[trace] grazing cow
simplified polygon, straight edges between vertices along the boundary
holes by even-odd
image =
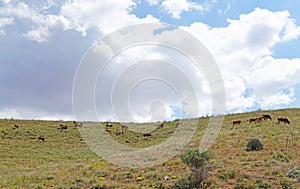
[[[290,124],[290,121],[286,118],[278,118],[277,121],[278,119],[278,123],[283,122],[284,124],[288,123],[286,124]]]
[[[144,133],[143,136],[146,137],[153,136],[149,133]]]
[[[17,130],[19,127],[19,126],[15,124],[14,126]]]
[[[252,122],[256,123],[256,119],[258,118],[250,118],[249,121],[251,124]]]
[[[119,135],[124,134],[123,130],[119,129],[121,128],[116,128],[116,135]]]
[[[38,141],[41,141],[46,142],[45,138],[40,136],[39,138],[38,136]]]
[[[240,120],[236,120],[232,122],[233,126],[236,125],[240,125],[242,121]]]
[[[68,128],[68,126],[64,124],[60,124],[59,126],[61,126],[57,129],[63,130],[67,130]]]
[[[74,126],[76,127],[80,127],[84,124],[81,122],[73,121]]]
[[[261,116],[265,118],[265,121],[267,119],[272,120],[271,116],[267,114],[265,114]]]
[[[108,128],[111,127],[109,128],[113,127],[113,125],[108,123],[106,124],[106,128]]]
[[[122,125],[122,128],[123,132],[127,130],[128,130],[128,126],[124,125]]]
[[[258,123],[266,119],[266,117],[265,119],[262,115],[261,117],[253,118],[252,118],[249,120],[251,124],[253,121],[254,123]]]

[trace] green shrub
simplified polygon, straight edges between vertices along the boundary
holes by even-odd
[[[263,149],[263,145],[259,139],[257,138],[250,138],[247,144],[247,149],[245,150],[250,151],[258,151]]]
[[[206,166],[208,162],[213,156],[214,155],[210,152],[209,151],[201,152],[197,149],[195,150],[189,150],[185,153],[181,155],[181,160],[182,158],[183,163],[187,164],[189,166],[194,169],[202,168]]]
[[[211,163],[210,165],[209,161],[213,156],[213,155],[210,151],[201,152],[197,149],[195,150],[189,150],[183,154],[181,156],[182,162],[191,167],[192,173],[186,180],[186,178],[178,180],[174,187],[174,188],[179,189],[183,189],[188,188],[186,189],[199,188],[205,188],[211,184],[210,182],[205,182],[211,168]]]

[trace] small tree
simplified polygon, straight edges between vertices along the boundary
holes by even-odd
[[[213,156],[213,155],[210,151],[201,152],[198,149],[194,150],[189,150],[185,153],[181,155],[182,162],[191,167],[192,171],[192,173],[189,178],[189,188],[196,188],[203,187],[205,179],[207,178],[209,171],[212,167],[210,162],[209,161]],[[180,187],[174,187],[177,188],[182,188]]]

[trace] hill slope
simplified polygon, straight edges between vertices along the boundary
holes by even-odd
[[[181,178],[187,177],[189,169],[180,161],[180,154],[166,162],[157,166],[140,169],[136,169],[116,166],[100,158],[86,145],[79,132],[72,122],[43,121],[2,119],[0,123],[0,188],[89,188],[96,186],[107,188],[158,188],[163,186],[170,187]],[[294,168],[300,169],[300,109],[284,109],[286,110],[264,111],[230,115],[225,116],[223,127],[215,142],[209,149],[215,154],[214,163],[215,167],[210,178],[213,188],[249,188],[262,187],[279,188],[290,185],[300,189],[299,180],[286,177],[287,172]],[[128,146],[143,147],[154,145],[166,140],[170,137],[175,130],[177,121],[171,122],[165,122],[163,128],[155,130],[150,137],[143,137],[141,132],[128,131],[123,135],[115,135],[113,131],[111,135],[116,140]],[[194,137],[185,149],[197,148],[204,132],[209,118],[199,118],[199,123]],[[264,145],[264,150],[251,152],[246,151],[247,140],[252,137],[258,137]],[[270,114],[273,119],[257,123],[249,123],[249,118],[257,117],[263,114]],[[278,124],[276,117],[287,117],[291,121],[291,125]],[[69,126],[67,130],[58,130],[60,122]],[[232,120],[242,120],[242,125],[232,126]],[[121,123],[113,123],[112,131],[121,127]],[[46,142],[38,141],[38,137],[44,137]],[[165,175],[173,179],[165,180]]]

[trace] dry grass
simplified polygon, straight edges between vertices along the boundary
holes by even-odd
[[[157,166],[140,169],[125,168],[113,165],[94,154],[90,148],[86,145],[77,128],[73,127],[71,122],[43,121],[17,120],[5,119],[0,121],[0,188],[89,188],[96,186],[107,188],[158,188],[162,186],[171,187],[179,179],[187,176],[189,170],[181,161],[178,155],[169,161]],[[226,115],[222,129],[217,139],[210,149],[215,155],[214,163],[215,167],[210,178],[213,188],[263,188],[263,186],[270,186],[270,188],[282,188],[282,183],[289,183],[296,188],[300,188],[299,180],[286,177],[287,171],[296,167],[300,168],[300,109],[285,109],[287,110],[265,111],[231,115]],[[158,144],[171,136],[175,129],[176,121],[164,123],[164,128],[154,131],[151,137],[143,137],[141,133],[129,131],[124,135],[112,135],[115,139],[124,144],[136,147],[144,147]],[[187,148],[197,148],[205,129],[208,118],[201,118],[196,133]],[[264,151],[246,152],[247,140],[252,137],[258,137],[264,145]],[[265,113],[270,114],[274,119],[255,124],[248,122],[249,118],[259,116]],[[277,124],[276,117],[287,117],[292,121],[290,125]],[[64,123],[70,127],[65,131],[57,130],[59,123]],[[241,125],[232,126],[232,121],[239,119],[243,121]],[[45,137],[46,142],[36,141],[39,136]],[[120,127],[120,123],[113,123],[113,129]],[[296,138],[292,140],[292,133],[297,131]],[[169,176],[170,180],[164,180],[165,176]],[[14,124],[19,125],[18,129],[14,128]],[[288,138],[289,145],[285,146]]]

